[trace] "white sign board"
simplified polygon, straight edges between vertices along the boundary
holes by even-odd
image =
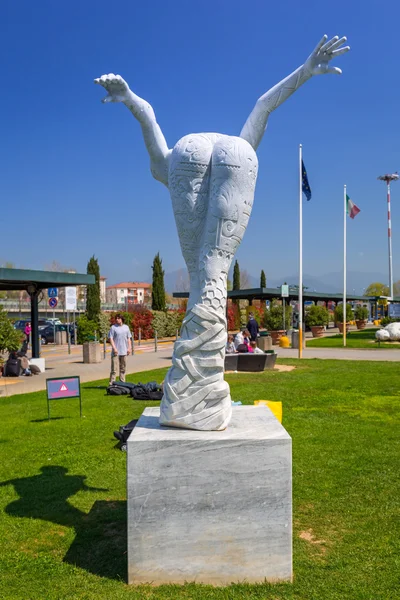
[[[65,300],[66,310],[69,311],[73,311],[77,310],[77,288],[75,287],[66,287],[65,290]]]
[[[281,286],[281,297],[288,297],[289,295],[289,285],[285,285],[287,284]]]

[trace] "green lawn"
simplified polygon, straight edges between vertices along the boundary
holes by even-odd
[[[350,331],[347,335],[346,344],[347,348],[386,349],[400,348],[400,343],[379,343],[375,341],[375,334],[378,328],[368,328],[368,329],[357,331]],[[321,338],[316,338],[309,340],[307,339],[306,347],[320,347],[324,348],[329,347],[343,347],[343,334],[337,334],[337,335]]]
[[[293,439],[294,515],[294,584],[235,584],[225,589],[196,585],[131,588],[126,583],[126,455],[115,448],[114,429],[141,414],[145,406],[158,404],[134,401],[126,397],[106,397],[104,381],[83,385],[83,418],[79,419],[78,401],[74,399],[52,402],[52,422],[47,421],[45,392],[0,399],[0,598],[17,600],[110,599],[276,600],[281,599],[322,600],[388,600],[400,598],[399,445],[400,370],[397,363],[303,360],[295,371],[254,374],[233,374],[228,377],[233,399],[251,404],[255,399],[281,400],[283,404],[283,422]],[[163,380],[164,369],[129,377],[131,381]],[[285,360],[281,363],[299,365],[297,361]]]

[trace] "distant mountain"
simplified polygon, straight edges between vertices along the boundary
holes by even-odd
[[[388,278],[387,274],[374,272],[347,271],[347,292],[353,293],[353,289],[356,295],[362,295],[367,287],[372,283],[375,282],[387,283]],[[343,290],[343,272],[335,272],[318,277],[324,286],[328,283],[333,286],[340,292]]]
[[[307,287],[309,291],[325,292],[332,293],[336,293],[340,291],[336,286],[325,282],[320,278],[315,277],[308,274],[303,274],[303,285]],[[267,279],[267,287],[279,287],[285,282],[290,285],[298,285],[298,274],[290,275],[279,279]]]
[[[189,291],[189,278],[188,273],[186,268],[182,268],[168,273],[165,273],[164,277],[164,281],[165,289],[169,294],[176,292]]]

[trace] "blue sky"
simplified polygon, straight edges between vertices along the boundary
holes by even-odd
[[[134,91],[152,104],[170,148],[186,133],[208,131],[237,135],[259,96],[303,63],[322,35],[346,35],[352,51],[333,63],[343,69],[343,76],[327,75],[311,79],[271,116],[266,134],[258,151],[260,168],[252,217],[237,257],[242,268],[257,276],[262,268],[271,279],[297,271],[298,208],[297,183],[298,144],[302,142],[313,198],[304,205],[304,272],[316,275],[342,270],[342,211],[343,183],[362,212],[348,224],[348,270],[387,273],[387,232],[385,186],[375,177],[400,168],[398,49],[399,2],[339,1],[332,5],[321,2],[212,0],[193,2],[156,0],[152,2],[71,0],[67,3],[2,0],[0,7],[1,96],[0,101],[0,182],[1,216],[0,262],[10,261],[27,268],[43,268],[54,260],[83,272],[90,256],[94,253],[110,283],[126,280],[150,280],[152,258],[159,250],[166,272],[183,266],[168,190],[152,178],[139,126],[123,105],[101,104],[103,90],[93,84],[93,79],[107,72],[121,73]],[[393,262],[395,280],[400,278],[400,182],[392,187]]]

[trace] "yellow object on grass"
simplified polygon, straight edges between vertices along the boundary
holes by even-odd
[[[267,406],[271,411],[280,423],[282,423],[282,402],[278,401],[258,400],[257,400],[253,402],[255,406]]]
[[[381,320],[374,320],[373,322],[375,326],[379,326],[381,322]]]
[[[279,341],[279,346],[283,348],[288,348],[290,347],[289,338],[286,336],[282,336]]]

